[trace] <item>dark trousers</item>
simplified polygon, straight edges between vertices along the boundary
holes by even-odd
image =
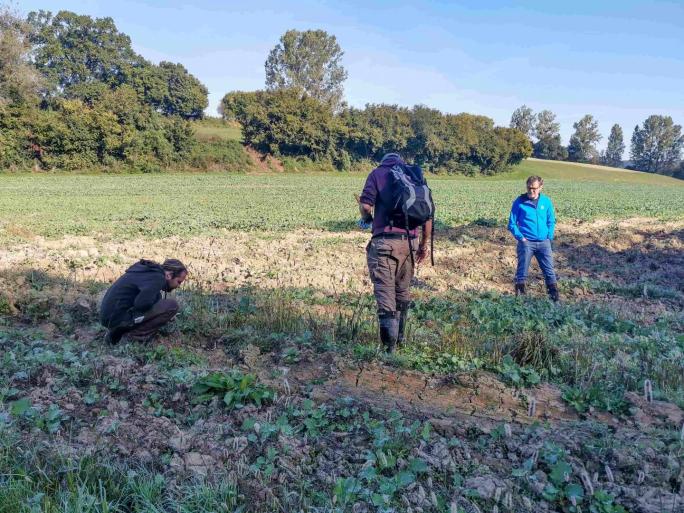
[[[367,263],[371,280],[374,287],[374,293],[377,303],[378,312],[397,312],[399,303],[408,303],[410,298],[409,288],[414,272],[410,254],[411,249],[415,253],[417,246],[417,240],[413,239],[409,242],[405,239],[391,239],[378,237],[371,240],[367,247]]]
[[[553,254],[550,240],[542,241],[519,241],[517,247],[517,254],[518,260],[515,278],[516,283],[525,283],[528,275],[528,272],[532,257],[535,257],[543,273],[546,284],[549,285],[555,284],[557,280],[553,264]]]
[[[171,321],[177,313],[179,309],[178,303],[173,299],[162,299],[154,304],[152,308],[144,314],[144,318],[142,322],[126,333],[127,336],[134,339],[144,339],[153,335],[164,325]]]

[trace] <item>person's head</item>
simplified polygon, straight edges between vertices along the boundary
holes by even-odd
[[[166,282],[165,291],[171,291],[179,287],[187,277],[188,272],[186,267],[179,259],[167,259],[161,264],[164,271]]]
[[[538,199],[541,192],[543,188],[543,179],[538,176],[530,176],[526,182],[527,191],[527,195],[529,199],[534,200]]]

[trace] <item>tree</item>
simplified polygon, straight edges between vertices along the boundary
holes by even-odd
[[[684,180],[684,161],[682,161],[679,166],[677,170],[674,172],[673,177],[678,178]]]
[[[108,89],[129,85],[138,93],[140,103],[147,104],[164,115],[193,119],[201,118],[208,103],[206,87],[180,64],[161,62],[158,66],[150,63],[132,49],[130,37],[118,31],[112,18],[95,18],[62,10],[54,17],[49,11],[30,12],[28,21],[32,28],[31,40],[34,45],[34,60],[36,67],[50,79],[56,96],[81,99],[92,106]]]
[[[537,115],[534,129],[534,133],[538,140],[533,147],[533,156],[540,159],[557,160],[565,160],[567,157],[567,150],[561,143],[561,138],[559,133],[560,125],[555,120],[556,117],[554,113],[548,110],[543,110]]]
[[[509,127],[520,131],[528,137],[531,137],[534,131],[535,125],[535,116],[531,108],[527,107],[525,104],[513,111]]]
[[[602,137],[598,130],[598,122],[594,119],[592,115],[588,114],[572,125],[576,132],[571,136],[568,148],[568,160],[576,162],[598,162],[598,154],[595,145]]]
[[[560,124],[555,121],[556,115],[552,112],[548,110],[544,110],[539,112],[536,118],[536,122],[534,126],[534,135],[539,139],[550,139],[559,134]]]
[[[259,102],[260,98],[260,91],[247,92],[239,91],[233,91],[225,94],[220,103],[218,108],[218,112],[225,121],[239,121],[246,118],[248,109]]]
[[[253,98],[245,96],[250,93],[241,93],[235,113],[243,129],[243,139],[245,143],[263,152],[279,156],[301,156],[316,160],[334,160],[338,158],[340,131],[338,119],[326,105],[310,97],[302,98],[293,88],[274,91],[256,91]]]
[[[7,8],[0,6],[0,109],[11,104],[23,104],[37,99],[38,93],[43,84],[43,79],[29,61],[31,46],[28,36],[29,27],[22,19]]]
[[[152,80],[156,87],[152,88],[145,97],[145,101],[153,106],[163,114],[169,116],[178,116],[184,119],[202,119],[204,110],[208,104],[208,89],[181,64],[162,61],[159,65],[148,68],[155,77]]]
[[[618,167],[622,166],[622,158],[625,148],[623,137],[623,131],[619,124],[614,124],[611,129],[605,153],[603,156],[602,163],[609,166]]]
[[[341,107],[343,94],[343,83],[347,77],[347,72],[340,63],[343,53],[335,37],[322,30],[309,30],[301,32],[296,30],[288,30],[280,39],[279,43],[271,51],[265,63],[266,77],[266,88],[270,90],[292,88],[330,106],[335,111]]]
[[[568,156],[568,152],[566,147],[562,143],[560,135],[556,134],[554,137],[541,139],[533,144],[533,156],[536,158],[550,160],[567,160]]]
[[[365,158],[379,160],[385,153],[394,152],[406,154],[409,143],[413,136],[411,113],[407,108],[395,105],[379,104],[367,104],[364,110],[356,109],[349,109],[340,117],[347,128],[346,145],[349,152],[358,158]]]
[[[671,116],[651,115],[644,122],[642,127],[636,126],[632,135],[630,155],[634,169],[655,173],[668,174],[673,173],[680,159],[684,142],[681,125],[675,125]]]
[[[418,164],[429,167],[436,162],[437,158],[444,152],[446,142],[443,136],[444,130],[444,116],[439,110],[433,109],[423,105],[415,105],[410,113],[411,121],[412,137],[409,139],[406,150],[406,156],[412,159]]]
[[[71,88],[95,81],[114,87],[124,83],[132,68],[146,65],[145,61],[132,50],[130,38],[117,30],[112,18],[93,18],[67,11],[60,11],[54,18],[51,12],[41,11],[28,13],[28,21],[32,28],[31,40],[34,45],[34,64],[47,78],[69,97],[77,96],[69,93]]]

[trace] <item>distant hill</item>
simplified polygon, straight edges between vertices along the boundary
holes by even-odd
[[[523,179],[531,175],[538,175],[545,179],[560,179],[578,181],[585,181],[637,183],[671,185],[677,185],[684,186],[684,181],[670,177],[656,174],[598,165],[529,158],[514,168],[513,172],[499,175],[493,178],[506,180],[519,178]]]

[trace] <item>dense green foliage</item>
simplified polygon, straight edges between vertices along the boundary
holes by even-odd
[[[191,162],[196,142],[192,128],[186,120],[201,118],[207,103],[207,89],[181,65],[164,62],[157,66],[148,62],[133,51],[129,37],[118,31],[111,18],[94,18],[63,11],[54,16],[46,11],[32,12],[25,21],[6,10],[0,16],[3,28],[0,40],[0,111],[0,168],[78,169],[97,168],[154,171],[167,167]]]
[[[155,237],[220,233],[222,229],[239,230],[262,229],[280,231],[301,227],[329,230],[347,230],[353,227],[358,213],[353,195],[362,188],[366,174],[332,175],[174,175],[165,176],[5,176],[0,186],[3,201],[0,205],[0,217],[6,220],[0,231],[1,240],[10,237],[17,231],[49,236],[98,232],[102,225],[110,226],[114,238]],[[517,179],[441,179],[434,177],[430,181],[438,207],[437,221],[446,226],[492,218],[496,223],[505,223],[511,202],[523,189],[524,175],[540,174],[546,178],[545,191],[553,197],[560,218],[586,220],[602,217],[617,219],[636,216],[650,216],[675,219],[684,215],[683,188],[677,181],[661,177],[662,183],[643,183],[642,178],[658,178],[651,175],[621,171],[606,171],[606,182],[585,181],[598,171],[591,168],[584,169],[576,165],[564,164],[566,179],[554,179],[558,174],[541,162],[526,162]],[[306,197],[306,202],[292,200]],[[615,178],[623,181],[610,184]]]
[[[309,97],[302,97],[296,89],[284,89],[276,91],[234,92],[226,94],[222,101],[221,112],[225,118],[239,121],[243,127],[244,142],[262,151],[281,157],[305,157],[318,161],[330,161],[339,169],[349,169],[356,160],[378,160],[387,152],[394,151],[424,166],[427,171],[466,174],[493,174],[505,171],[531,154],[531,147],[528,139],[522,132],[509,128],[496,127],[490,118],[468,114],[449,115],[423,106],[416,106],[412,109],[391,105],[368,105],[363,109],[348,108],[336,115],[327,105]]]
[[[634,130],[631,141],[631,157],[634,169],[663,174],[673,174],[681,158],[682,150],[684,146],[684,137],[681,125],[675,125],[670,116],[652,115],[647,118],[641,127],[637,125]]]
[[[343,102],[343,83],[348,74],[340,62],[344,53],[337,42],[336,38],[322,30],[308,30],[304,31],[288,30],[269,54],[265,64],[266,78],[266,86],[267,90],[294,89],[302,96],[309,96],[337,110]]]

